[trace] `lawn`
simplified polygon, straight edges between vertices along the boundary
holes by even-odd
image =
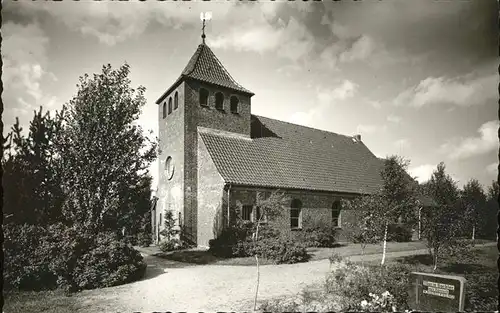
[[[35,313],[42,312],[65,313],[75,311],[80,307],[77,300],[77,297],[71,296],[66,296],[62,290],[58,290],[54,291],[26,292],[4,292],[4,301],[3,312],[9,313],[12,312]]]
[[[169,261],[173,261],[168,264],[167,267],[173,267],[210,264],[217,265],[242,266],[254,266],[256,261],[253,256],[249,257],[229,258],[216,257],[207,250],[196,249],[191,249],[168,252],[161,252],[155,247],[138,248],[137,249]],[[306,248],[311,257],[309,261],[314,261],[327,259],[333,254],[337,254],[341,256],[351,256],[363,254],[360,244],[340,244],[336,247],[332,248]],[[393,252],[410,251],[427,249],[426,245],[424,241],[415,241],[411,242],[387,242],[387,253]],[[382,254],[382,244],[367,244],[364,250],[364,255]],[[259,259],[259,263],[262,265],[274,264],[272,260],[263,259]],[[476,244],[486,243],[486,240],[476,240]]]

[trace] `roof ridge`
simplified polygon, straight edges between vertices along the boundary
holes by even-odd
[[[306,126],[289,122],[273,118],[251,114],[254,116],[258,118],[262,118],[276,121],[296,126],[313,130],[327,133],[348,138],[352,138],[352,136],[342,134],[331,131],[324,130],[308,126]]]
[[[195,60],[193,63],[191,70],[187,73],[184,73],[184,70],[181,74],[181,76],[188,76],[192,73],[193,73],[196,68],[196,66],[201,56],[203,50],[205,46],[205,44],[199,44],[197,51],[198,52]]]

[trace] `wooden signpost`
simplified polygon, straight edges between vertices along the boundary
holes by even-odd
[[[458,312],[456,311],[464,312],[466,279],[460,276],[443,275],[418,272],[412,272],[410,277],[411,285],[409,295],[410,293],[410,305],[412,310],[425,311]]]

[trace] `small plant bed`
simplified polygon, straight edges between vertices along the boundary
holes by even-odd
[[[497,261],[498,251],[496,246],[486,246],[473,249],[471,254],[456,258],[446,257],[434,273],[448,275],[458,275],[463,276],[467,279],[465,311],[492,311],[496,310],[498,302],[498,291],[496,286],[498,274]],[[392,259],[388,260],[388,264],[407,267],[408,271],[433,272],[433,260],[430,255],[426,254]],[[378,262],[368,262],[364,264],[372,266],[378,266]]]
[[[358,262],[353,262],[337,255],[331,256],[331,270],[322,286],[313,285],[305,287],[300,294],[263,301],[260,306],[259,310],[272,312],[293,311],[376,311],[380,312],[403,311],[409,309],[408,305],[409,275],[412,271],[433,272],[433,258],[429,255],[424,254],[405,257],[389,259],[384,266],[380,266],[380,261]],[[463,275],[467,279],[465,311],[492,311],[496,309],[498,293],[496,287],[496,281],[498,276],[496,261],[499,252],[495,246],[477,247],[459,258],[453,257],[444,257],[435,273],[454,275]]]

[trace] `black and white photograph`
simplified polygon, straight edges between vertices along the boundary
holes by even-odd
[[[207,1],[24,1],[6,0],[2,2],[1,36],[2,92],[3,313],[193,312],[334,312],[499,311],[499,192],[499,0],[453,1],[421,0],[270,1],[217,0]]]

